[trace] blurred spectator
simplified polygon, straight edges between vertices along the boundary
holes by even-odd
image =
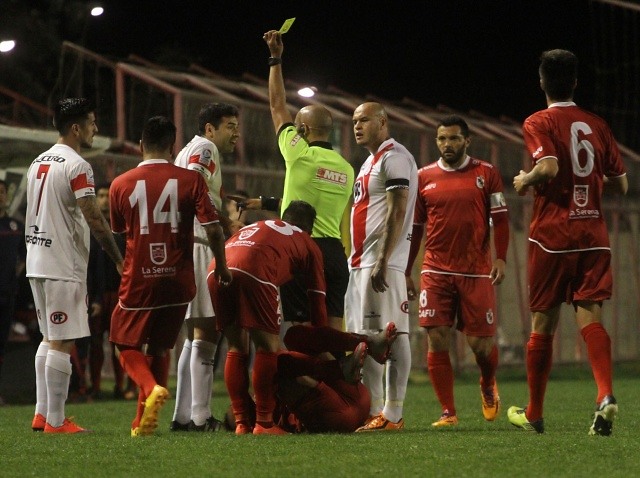
[[[24,239],[24,225],[8,215],[7,210],[9,203],[7,182],[0,180],[0,301],[0,379],[4,358],[5,348],[14,320],[15,303],[18,287],[18,278],[24,269],[25,263],[26,249]],[[4,400],[0,396],[0,405],[4,405]]]

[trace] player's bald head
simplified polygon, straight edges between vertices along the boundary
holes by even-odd
[[[365,102],[356,108],[356,110],[371,118],[375,118],[382,119],[386,122],[388,117],[387,113],[381,103],[375,102]]]

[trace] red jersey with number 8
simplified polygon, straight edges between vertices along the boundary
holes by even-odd
[[[194,276],[193,255],[193,221],[195,216],[202,225],[218,222],[218,215],[208,191],[207,185],[199,173],[175,166],[163,160],[147,160],[114,180],[110,189],[111,228],[117,233],[126,233],[126,250],[123,273],[119,292],[120,306],[126,309],[150,309],[172,305],[185,304],[191,301],[196,291]]]

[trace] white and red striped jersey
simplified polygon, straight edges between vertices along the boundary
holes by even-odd
[[[402,145],[391,138],[382,143],[376,153],[369,156],[362,166],[354,184],[354,201],[351,217],[351,254],[349,258],[349,269],[374,267],[383,234],[388,207],[386,192],[396,188],[406,188],[409,192],[405,217],[400,238],[389,259],[387,268],[405,271],[409,251],[415,203],[417,194],[417,167],[413,155]]]
[[[126,234],[126,250],[122,277],[119,292],[120,305],[126,309],[147,309],[189,303],[196,293],[193,258],[193,221],[196,216],[202,225],[218,222],[218,216],[203,179],[199,174],[173,165],[163,160],[145,160],[133,169],[117,177],[110,188],[110,202],[111,224],[113,231]]]
[[[26,272],[28,277],[32,277],[82,282],[86,281],[90,242],[90,229],[77,203],[77,199],[95,195],[93,171],[90,165],[75,151],[65,144],[56,144],[47,151],[38,156],[32,163],[27,174],[27,205],[25,231],[27,251]]]
[[[421,272],[439,272],[473,276],[488,276],[491,270],[490,217],[495,214],[507,214],[507,208],[503,193],[502,180],[496,168],[486,162],[467,156],[457,169],[452,169],[441,158],[436,162],[422,168],[418,172],[418,198],[415,211],[414,224],[426,224],[425,252]]]
[[[202,175],[205,180],[216,209],[220,212],[222,205],[222,178],[220,166],[220,154],[215,144],[208,139],[197,134],[177,155],[174,164],[180,167],[196,171]],[[208,244],[206,233],[204,229],[196,219],[194,223],[194,232],[197,242],[201,243]]]

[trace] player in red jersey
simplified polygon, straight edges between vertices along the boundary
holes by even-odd
[[[573,101],[577,78],[578,60],[572,52],[557,49],[543,52],[539,69],[540,85],[545,94],[548,108],[535,113],[526,119],[523,126],[525,144],[532,157],[532,168],[530,172],[520,171],[512,183],[519,194],[524,196],[530,187],[534,187],[534,204],[529,236],[529,258],[528,263],[529,303],[532,314],[532,330],[528,344],[526,360],[529,390],[529,402],[526,408],[510,407],[507,415],[512,424],[523,429],[544,433],[543,402],[552,362],[553,337],[558,325],[560,305],[566,301],[573,304],[577,324],[586,343],[588,356],[597,386],[596,411],[589,435],[611,435],[613,421],[617,413],[617,404],[613,395],[611,347],[610,337],[601,324],[602,302],[610,298],[612,289],[611,258],[608,234],[602,207],[602,195],[605,188],[624,195],[628,190],[628,182],[617,144],[610,129],[603,119],[577,106]]]
[[[499,411],[500,403],[495,377],[498,361],[498,352],[494,338],[496,331],[495,295],[493,286],[503,282],[509,235],[508,215],[500,173],[490,164],[471,157],[465,153],[470,143],[468,124],[461,117],[453,115],[442,119],[437,127],[436,144],[442,155],[438,161],[420,169],[418,173],[418,198],[416,203],[411,252],[405,273],[409,297],[416,298],[416,292],[410,273],[426,226],[425,252],[421,272],[421,283],[419,299],[419,321],[428,333],[428,370],[434,389],[442,407],[442,416],[431,425],[435,427],[452,426],[458,423],[454,401],[454,378],[449,353],[452,326],[465,334],[481,372],[480,384],[483,414],[486,420],[494,421]],[[490,243],[491,223],[493,224],[496,258],[492,260]]]
[[[305,431],[315,433],[344,433],[353,432],[363,425],[369,414],[371,398],[367,388],[361,383],[361,372],[364,361],[367,356],[382,364],[387,360],[391,346],[398,336],[394,322],[390,322],[384,330],[373,336],[339,331],[331,327],[312,327],[304,325],[296,325],[288,329],[284,337],[284,343],[288,350],[279,353],[277,378],[278,386],[278,400],[281,427],[288,429],[293,424],[293,431]],[[351,355],[344,357],[344,352],[353,351]]]
[[[168,375],[168,352],[174,345],[183,322],[187,306],[195,294],[193,254],[193,221],[195,216],[206,230],[209,243],[218,261],[215,276],[223,285],[231,282],[231,274],[225,264],[224,237],[217,213],[202,177],[198,173],[170,164],[176,133],[175,127],[167,118],[158,116],[148,120],[142,133],[141,148],[143,161],[135,168],[114,179],[110,190],[111,222],[113,232],[126,233],[126,249],[123,274],[119,290],[119,301],[113,312],[110,339],[117,346],[123,368],[140,388],[137,414],[132,424],[131,436],[148,435],[156,429],[158,412],[170,394],[166,388]],[[141,351],[143,344],[147,344],[146,354]]]
[[[210,272],[208,282],[216,315],[218,329],[222,330],[228,341],[229,349],[226,360],[224,375],[237,425],[236,434],[250,433],[249,421],[249,378],[247,374],[249,338],[256,348],[252,377],[256,408],[256,423],[253,434],[284,434],[283,430],[273,424],[272,414],[275,406],[275,377],[277,365],[277,353],[280,347],[279,331],[282,319],[279,310],[278,287],[292,279],[294,273],[299,273],[305,278],[311,323],[315,325],[326,325],[325,284],[321,251],[310,236],[315,219],[315,208],[302,201],[292,201],[282,215],[282,220],[261,221],[242,229],[228,240],[226,246],[227,265],[234,274],[234,283],[222,290]],[[210,271],[216,267],[216,260],[211,262]]]

